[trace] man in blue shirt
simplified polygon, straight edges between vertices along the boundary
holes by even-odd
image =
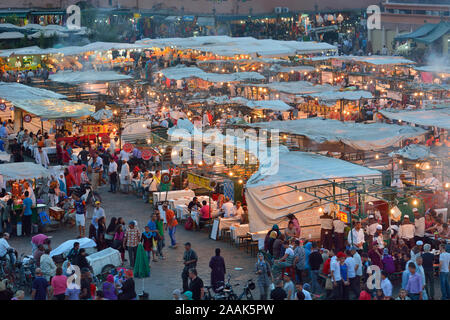
[[[25,190],[24,196],[25,194],[25,200],[24,198],[23,202],[22,221],[24,234],[28,236],[29,235],[31,235],[31,227],[32,207],[33,203],[31,198],[29,196],[29,192]]]
[[[155,237],[157,236],[157,233],[159,233],[156,223],[156,214],[153,214],[150,221],[148,222],[147,226],[148,226],[150,230],[148,231],[152,232],[152,236]]]

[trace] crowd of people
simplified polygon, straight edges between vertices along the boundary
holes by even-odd
[[[415,207],[414,211],[415,223],[409,222],[409,216],[405,214],[400,225],[393,223],[387,229],[378,210],[369,215],[367,219],[355,222],[352,229],[338,218],[334,218],[327,208],[320,218],[321,226],[321,238],[319,242],[302,239],[300,227],[295,216],[289,216],[288,227],[283,231],[276,225],[266,234],[264,251],[259,254],[257,263],[258,283],[262,299],[269,298],[269,289],[273,282],[276,288],[270,294],[271,299],[308,300],[309,297],[342,300],[356,299],[363,300],[436,300],[435,280],[439,279],[442,300],[447,300],[449,296],[448,272],[449,268],[450,246],[447,241],[450,237],[448,226],[434,210],[427,211],[425,215],[421,215]],[[398,294],[394,294],[394,286],[398,280],[400,288]],[[371,274],[379,275],[379,284],[372,280]],[[434,233],[436,237],[428,238],[426,233]],[[296,290],[293,281],[299,286]],[[310,295],[304,293],[306,289]]]

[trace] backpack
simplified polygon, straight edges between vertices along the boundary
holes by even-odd
[[[186,222],[184,226],[187,231],[188,229],[188,231],[193,229],[193,226],[194,222],[192,218],[193,217],[188,217]]]

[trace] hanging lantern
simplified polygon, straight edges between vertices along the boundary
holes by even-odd
[[[340,24],[344,19],[342,15],[343,14],[339,14],[336,20],[337,20]]]
[[[333,15],[329,14],[327,18],[327,20],[331,22],[331,21],[335,20],[334,19]]]

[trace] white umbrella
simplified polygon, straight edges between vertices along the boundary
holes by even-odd
[[[96,247],[96,244],[94,240],[85,237],[85,238],[76,239],[72,240],[68,240],[63,243],[55,249],[50,252],[50,257],[52,257],[58,255],[63,254],[67,255],[71,249],[72,249],[75,242],[79,242],[80,246],[80,250],[82,248],[86,249],[88,248],[92,248]]]
[[[113,112],[110,110],[104,109],[102,109],[98,111],[91,115],[94,119],[98,121],[107,120],[111,119],[113,116]]]

